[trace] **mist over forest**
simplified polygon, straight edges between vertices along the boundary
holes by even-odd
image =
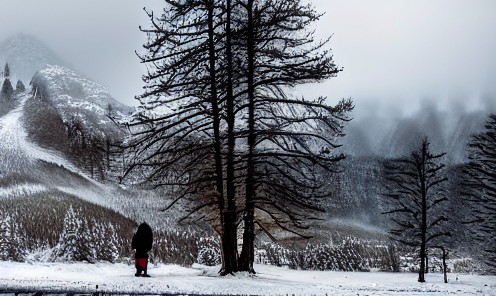
[[[386,158],[393,158],[409,154],[422,138],[428,137],[434,151],[447,153],[446,159],[451,164],[459,164],[467,161],[467,147],[470,136],[480,131],[487,120],[488,115],[496,111],[496,99],[491,95],[486,95],[479,98],[450,98],[448,103],[442,104],[442,100],[434,97],[421,100],[419,106],[408,107],[403,103],[392,102],[388,104],[380,101],[375,105],[371,103],[357,104],[352,114],[353,119],[345,126],[346,136],[339,141],[343,143],[342,151],[353,156],[364,156]]]

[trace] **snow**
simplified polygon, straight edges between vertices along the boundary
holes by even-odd
[[[40,147],[27,140],[27,133],[22,124],[20,118],[23,112],[23,108],[26,101],[31,95],[30,93],[31,89],[28,89],[21,98],[18,106],[6,115],[0,118],[0,146],[2,165],[2,171],[15,172],[19,172],[24,170],[27,164],[31,163],[37,160],[42,160],[64,166],[74,171],[78,170],[59,154],[55,152]]]
[[[297,295],[496,295],[496,277],[464,274],[448,274],[449,284],[443,283],[443,274],[426,274],[427,283],[417,283],[417,273],[347,272],[319,271],[301,271],[266,265],[255,265],[256,275],[244,273],[223,277],[217,275],[220,266],[210,267],[196,264],[189,268],[172,265],[149,265],[150,278],[139,278],[134,276],[135,269],[130,260],[129,264],[121,263],[116,264],[104,263],[91,264],[87,263],[32,263],[0,262],[0,291],[31,290],[92,292],[135,293],[152,294],[161,293],[192,294]]]

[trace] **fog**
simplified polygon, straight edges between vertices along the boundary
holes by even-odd
[[[316,85],[298,87],[294,93],[308,97],[326,96],[331,104],[342,98],[352,97],[357,108],[354,114],[356,124],[374,116],[388,121],[397,117],[410,117],[425,107],[425,101],[434,109],[455,114],[460,108],[469,112],[483,109],[494,102],[496,91],[496,10],[496,1],[488,0],[459,1],[453,0],[405,0],[399,1],[373,0],[317,0],[311,1],[319,12],[326,12],[316,26],[317,39],[333,35],[330,42],[336,63],[345,69],[337,77]],[[139,25],[148,26],[149,21],[142,8],[147,7],[158,12],[163,0],[130,1],[114,0],[99,1],[95,0],[0,0],[0,42],[19,33],[30,34],[42,41],[66,62],[85,75],[103,84],[117,100],[129,105],[137,105],[133,97],[141,93],[143,84],[141,78],[144,69],[134,51],[141,51],[146,35],[138,30]]]

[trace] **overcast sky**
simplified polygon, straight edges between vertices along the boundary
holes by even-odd
[[[494,96],[496,92],[496,0],[391,0],[387,1],[371,0],[313,0],[318,12],[327,12],[317,25],[317,35],[323,37],[334,34],[331,40],[335,60],[345,70],[335,78],[315,86],[298,89],[297,93],[316,96],[325,95],[332,103],[341,98],[353,97],[358,109],[369,108],[386,103],[401,104],[404,112],[418,108],[421,101],[427,99],[444,106],[454,98],[462,101],[467,105],[477,105],[480,96]],[[77,70],[106,86],[115,98],[127,104],[135,105],[134,95],[141,94],[143,67],[133,51],[141,49],[146,36],[138,30],[138,25],[147,26],[148,20],[142,9],[145,5],[158,10],[163,0],[0,0],[0,41],[18,33],[25,33],[33,35],[42,41]]]

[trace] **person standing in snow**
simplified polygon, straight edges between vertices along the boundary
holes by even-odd
[[[133,235],[132,242],[132,249],[136,250],[135,255],[135,262],[136,272],[135,276],[140,277],[138,276],[149,277],[147,270],[148,256],[147,252],[151,250],[153,241],[153,234],[151,229],[149,225],[145,223],[139,225],[137,232]]]

